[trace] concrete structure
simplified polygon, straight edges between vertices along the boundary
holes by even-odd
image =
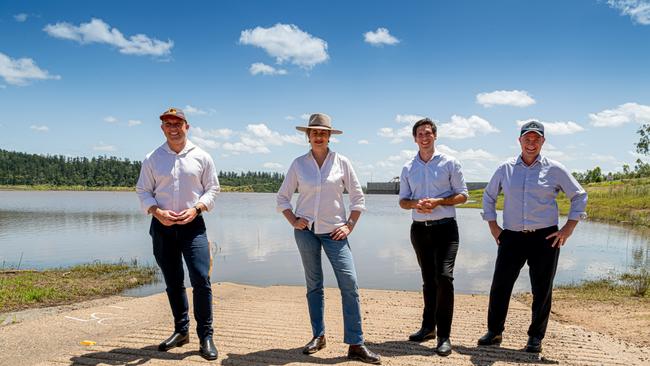
[[[371,194],[399,194],[399,186],[400,182],[398,176],[389,182],[367,182],[367,188],[366,193]],[[467,182],[468,190],[473,190],[482,189],[487,186],[487,182]]]

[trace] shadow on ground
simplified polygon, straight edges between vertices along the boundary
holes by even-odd
[[[70,365],[87,365],[91,366],[96,365],[143,365],[154,359],[165,360],[176,360],[181,361],[190,356],[199,356],[198,350],[194,350],[181,353],[163,352],[158,351],[156,346],[147,346],[142,348],[127,348],[129,347],[116,348],[109,351],[105,351],[91,352],[70,358]]]

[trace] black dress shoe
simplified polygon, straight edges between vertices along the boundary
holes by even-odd
[[[309,342],[305,345],[302,351],[303,354],[313,354],[326,347],[326,340],[324,335],[323,335],[319,337],[315,337]]]
[[[189,333],[184,333],[186,334],[175,332],[166,340],[159,344],[158,350],[163,352],[176,347],[181,347],[189,342]]]
[[[438,343],[437,347],[435,351],[438,355],[443,356],[448,356],[451,354],[452,350],[452,346],[448,337],[442,338],[444,337],[441,337],[438,342]]]
[[[216,360],[218,357],[218,352],[216,347],[213,341],[212,337],[206,337],[205,339],[201,340],[200,345],[200,354],[204,359],[209,360]]]
[[[359,345],[350,345],[348,353],[347,358],[351,360],[356,360],[367,363],[374,364],[381,364],[381,358],[378,354],[374,353],[367,348],[364,344]]]
[[[533,336],[529,336],[527,344],[525,350],[526,352],[535,353],[540,353],[542,350],[542,339],[538,337]]]
[[[502,343],[502,335],[488,330],[487,333],[478,340],[478,345],[498,345]]]
[[[412,334],[409,336],[409,340],[415,342],[422,342],[429,339],[435,339],[436,335],[435,334],[435,328],[431,328],[424,327],[420,328],[417,332]]]

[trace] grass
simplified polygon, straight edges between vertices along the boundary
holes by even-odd
[[[583,186],[588,193],[587,215],[592,220],[617,223],[650,228],[650,178],[640,178],[618,181],[594,183]],[[467,203],[459,207],[476,208],[482,208],[482,200],[483,190],[469,191],[470,195]],[[558,203],[560,214],[566,215],[570,207],[570,201],[561,192],[558,196]],[[497,209],[503,209],[503,199],[502,194],[497,201]]]
[[[156,277],[156,268],[148,266],[140,266],[135,260],[129,263],[122,261],[116,263],[104,263],[98,262],[70,267],[39,271],[15,271],[5,270],[0,273],[0,309],[4,312],[40,307],[68,304],[106,296],[118,294],[127,289],[154,282]]]

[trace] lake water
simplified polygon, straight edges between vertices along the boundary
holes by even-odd
[[[150,218],[140,211],[137,196],[131,192],[38,192],[0,191],[0,265],[27,268],[46,268],[91,262],[95,260],[112,261],[136,259],[140,262],[155,264],[148,232]],[[214,260],[213,281],[226,281],[257,285],[271,285],[275,284],[304,285],[304,280],[301,263],[291,228],[282,215],[275,210],[275,195],[260,193],[221,193],[218,198],[215,210],[204,215],[210,240],[214,243]],[[399,208],[396,195],[367,195],[367,207],[350,238],[360,286],[366,288],[417,290],[421,288],[420,272],[409,238],[410,213]],[[627,270],[650,250],[648,236],[625,227],[591,222],[582,222],[561,252],[556,284],[596,278],[611,273]],[[457,209],[461,242],[455,268],[455,288],[459,293],[488,293],[497,248],[477,209]],[[161,283],[128,292],[135,295],[144,295],[165,290]],[[515,288],[519,291],[529,289],[528,270],[525,266]],[[328,262],[325,258],[326,286],[337,286]]]

